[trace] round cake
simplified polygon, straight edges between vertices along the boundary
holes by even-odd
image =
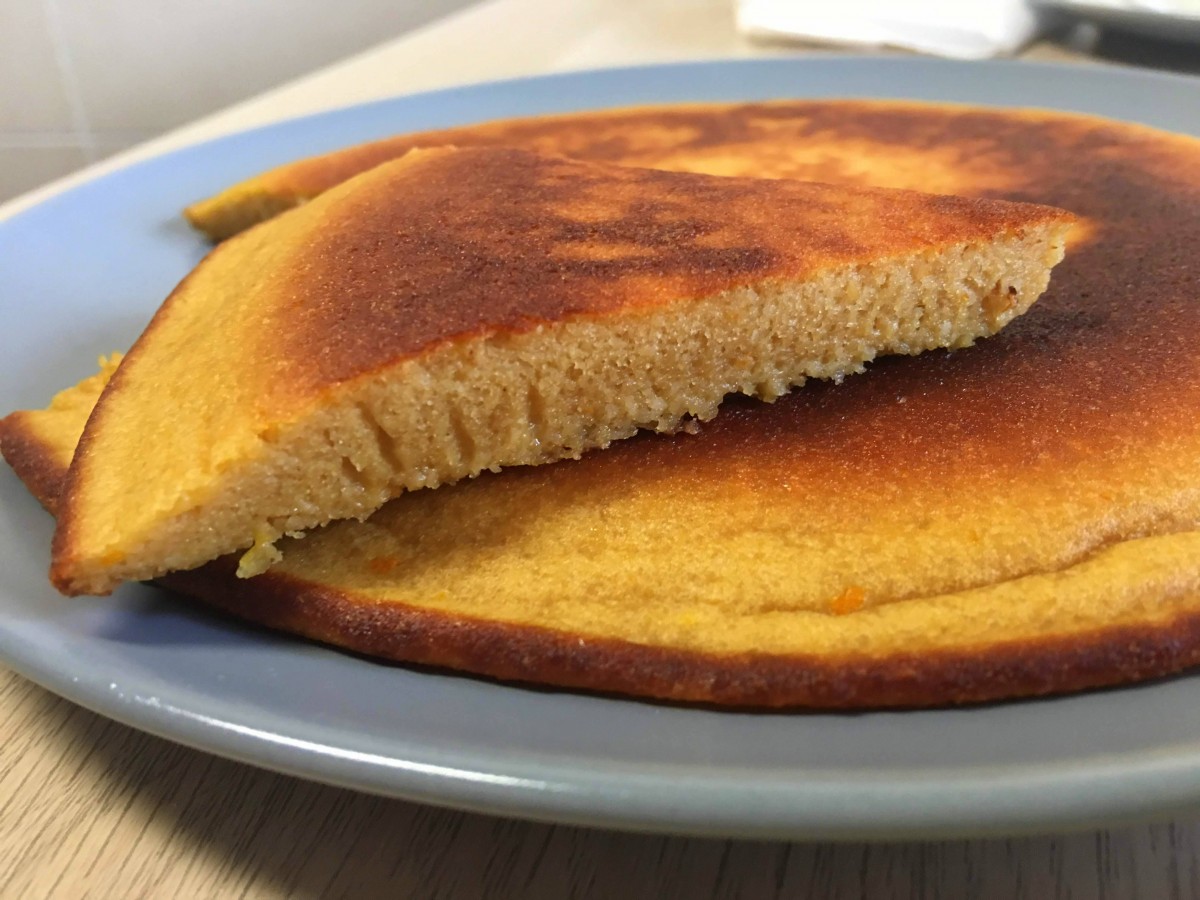
[[[695,433],[641,436],[576,461],[495,475],[398,498],[366,522],[341,522],[283,547],[284,562],[253,580],[234,580],[227,561],[167,578],[168,584],[248,618],[372,655],[528,682],[726,705],[854,708],[962,703],[1072,690],[1171,674],[1200,662],[1200,259],[1200,141],[1147,128],[1068,114],[882,102],[835,101],[651,108],[491,124],[404,137],[279,169],[192,209],[192,220],[275,211],[413,146],[510,144],[547,152],[682,170],[878,185],[1051,204],[1080,215],[1082,223],[1044,298],[1002,333],[967,350],[883,360],[840,384],[810,384],[771,403],[733,399]]]

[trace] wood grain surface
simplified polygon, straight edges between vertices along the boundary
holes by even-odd
[[[589,897],[652,898],[818,897],[823,898],[1200,898],[1200,822],[1177,822],[1055,837],[881,844],[760,842],[664,837],[530,823],[450,811],[333,788],[231,762],[135,731],[84,710],[5,670],[0,672],[0,898],[314,897],[547,898]]]

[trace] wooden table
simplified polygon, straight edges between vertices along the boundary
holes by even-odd
[[[644,836],[520,822],[454,812],[322,786],[217,758],[134,731],[63,701],[6,670],[0,674],[0,898],[149,897],[397,896],[558,898],[571,896],[704,897],[1200,897],[1200,821],[1133,826],[1069,836],[896,844],[772,843]],[[163,137],[5,207],[6,214],[102,171],[201,139],[272,120],[383,96],[491,78],[624,63],[780,54],[795,49],[752,46],[734,35],[731,11],[725,0],[494,0]],[[1043,42],[1022,54],[1033,59],[1088,59],[1088,53]],[[1150,58],[1176,68],[1200,68],[1200,55],[1168,51]],[[1135,42],[1126,57],[1158,53]]]

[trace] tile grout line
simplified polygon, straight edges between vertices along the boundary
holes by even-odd
[[[64,34],[58,0],[43,0],[44,11],[58,69],[70,109],[72,123],[77,143],[83,153],[87,165],[95,162],[97,158],[96,142],[93,136],[72,58]]]

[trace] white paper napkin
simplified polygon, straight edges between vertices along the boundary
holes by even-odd
[[[982,58],[1011,53],[1032,39],[1038,29],[1038,15],[1025,0],[735,0],[739,30],[752,37],[789,38],[863,46],[890,46],[957,58]]]

